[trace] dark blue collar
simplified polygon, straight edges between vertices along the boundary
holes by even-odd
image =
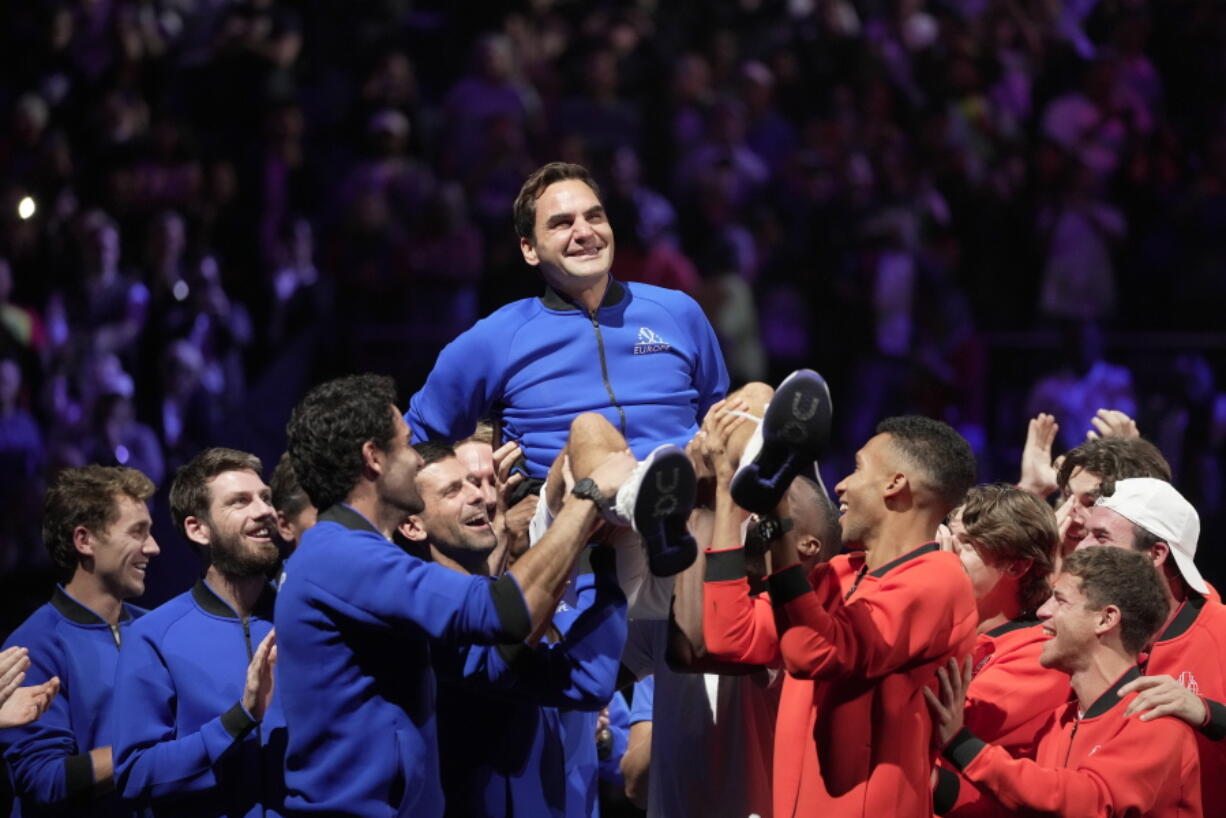
[[[587,311],[547,284],[545,292],[540,298],[543,305],[550,310],[559,311]],[[621,302],[625,294],[625,287],[610,276],[599,308],[614,306]]]

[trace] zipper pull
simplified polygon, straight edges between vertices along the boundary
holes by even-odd
[[[109,626],[117,649],[121,647],[121,634],[118,625],[113,624]]]

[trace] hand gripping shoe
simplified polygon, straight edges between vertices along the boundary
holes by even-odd
[[[639,463],[630,477],[617,493],[612,516],[621,522],[630,524],[643,540],[651,572],[657,576],[670,576],[680,572],[693,563],[697,554],[697,544],[686,526],[695,501],[697,481],[691,462],[682,450],[675,445],[667,444],[658,447]]]
[[[734,476],[730,487],[733,500],[744,509],[759,514],[767,514],[774,510],[797,475],[811,468],[825,446],[830,432],[832,405],[829,390],[823,378],[813,370],[803,369],[793,373],[780,384],[766,409],[763,419],[754,435],[747,444],[741,465]]]

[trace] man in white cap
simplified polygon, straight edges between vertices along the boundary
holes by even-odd
[[[1112,495],[1099,498],[1086,521],[1086,535],[1077,548],[1105,544],[1149,553],[1157,568],[1171,613],[1153,641],[1145,667],[1146,676],[1129,683],[1120,693],[1140,692],[1126,711],[1146,721],[1166,714],[1179,717],[1196,728],[1201,765],[1203,802],[1206,815],[1226,815],[1226,740],[1226,646],[1226,608],[1202,577],[1194,562],[1200,529],[1199,515],[1189,502],[1169,483],[1155,478],[1134,478],[1117,481]]]

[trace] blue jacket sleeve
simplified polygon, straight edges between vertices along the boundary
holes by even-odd
[[[463,680],[519,699],[564,709],[599,710],[608,704],[613,695],[627,632],[627,601],[618,583],[611,549],[593,549],[592,563],[601,563],[595,572],[578,576],[578,615],[554,619],[563,636],[557,643],[527,646],[522,643],[470,648],[465,652]]]
[[[725,397],[729,386],[729,376],[722,351],[713,328],[697,303],[686,297],[690,309],[686,312],[685,319],[689,325],[689,332],[694,341],[697,360],[697,364],[694,374],[694,382],[699,398],[697,418],[700,423],[712,405]]]
[[[132,634],[120,655],[113,702],[114,734],[113,756],[116,787],[125,799],[143,803],[168,796],[211,789],[217,784],[213,768],[223,755],[249,734],[256,723],[239,703],[201,725],[197,732],[177,735],[175,720],[176,692],[169,672],[149,634]]]
[[[523,594],[514,578],[508,574],[495,581],[485,577],[466,576],[436,564],[424,562],[400,550],[375,533],[352,533],[351,559],[305,577],[290,573],[286,582],[307,582],[312,588],[310,595],[326,606],[355,619],[388,628],[410,628],[432,638],[486,644],[523,641],[531,632],[531,622]]]
[[[479,322],[456,338],[441,351],[434,367],[423,386],[410,400],[405,419],[410,427],[412,443],[428,440],[458,441],[472,434],[479,419],[486,415],[494,402],[499,398],[505,373],[504,360],[507,354],[509,329],[504,333],[498,332],[500,325],[491,317]]]
[[[24,684],[39,684],[56,675],[61,675],[61,693],[53,699],[47,711],[36,721],[22,727],[8,729],[0,733],[0,739],[5,749],[4,755],[9,767],[15,794],[24,801],[50,808],[62,808],[88,800],[93,792],[93,770],[88,748],[79,747],[72,728],[69,701],[68,681],[57,668],[56,650],[63,646],[48,637],[41,645],[32,645],[29,654],[31,663]]]

